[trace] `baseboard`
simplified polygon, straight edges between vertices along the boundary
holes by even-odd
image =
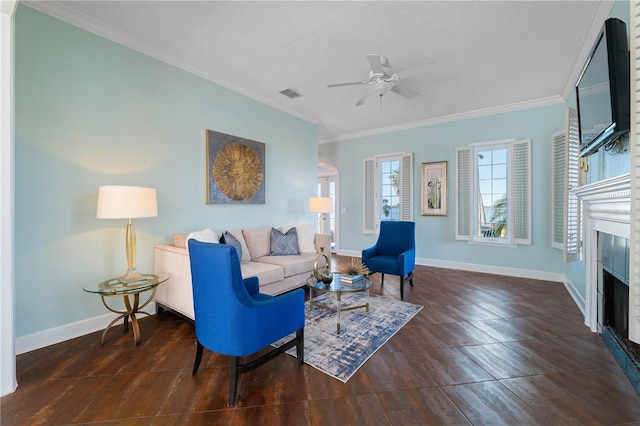
[[[584,317],[585,313],[585,301],[581,294],[578,292],[572,282],[568,281],[564,281],[564,285],[583,315]]]
[[[15,350],[16,355],[25,353],[91,333],[104,330],[109,323],[118,316],[113,313],[109,313],[102,315],[52,328],[16,338],[15,341]],[[152,309],[146,309],[151,313],[155,313],[155,305]],[[151,308],[151,304],[146,307]]]
[[[565,275],[562,273],[555,273],[543,271],[531,270],[498,266],[449,261],[421,258],[416,258],[416,265],[444,268],[501,275],[558,282],[565,282]],[[361,258],[361,251],[343,250],[336,250],[335,253],[339,255]]]

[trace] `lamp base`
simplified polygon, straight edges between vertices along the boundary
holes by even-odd
[[[135,269],[128,269],[126,273],[120,277],[114,278],[121,283],[127,284],[136,283],[140,283],[146,281],[152,281],[156,275],[141,274]]]
[[[133,275],[126,274],[120,277],[111,278],[101,282],[98,286],[102,291],[108,289],[114,293],[118,293],[124,290],[129,290],[134,289],[155,283],[160,279],[159,275],[153,274],[138,274],[140,278],[133,278]],[[129,278],[124,278],[128,276]],[[134,273],[138,273],[134,271]],[[128,281],[124,280],[128,279]]]

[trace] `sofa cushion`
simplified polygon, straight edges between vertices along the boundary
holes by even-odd
[[[284,279],[285,269],[279,266],[272,264],[251,261],[247,262],[241,263],[241,270],[243,278],[254,276],[258,277],[260,286],[279,281]]]
[[[295,226],[284,233],[275,228],[271,228],[270,246],[271,248],[270,255],[299,255],[297,232]]]
[[[189,233],[185,241],[185,245],[188,250],[188,243],[189,239],[194,239],[201,242],[214,243],[219,243],[219,240],[217,234],[208,228],[202,230]]]
[[[284,269],[284,277],[287,277],[303,273],[309,273],[313,270],[313,266],[317,255],[315,254],[306,253],[306,254],[283,256],[266,256],[256,259],[253,263],[266,263],[279,266]]]
[[[270,231],[267,227],[263,229],[242,230],[245,241],[252,260],[256,259],[263,256],[267,256],[271,254],[270,241]]]
[[[188,234],[184,234],[174,233],[173,236],[174,242],[174,246],[180,248],[186,248],[186,243],[188,236]]]
[[[295,226],[297,231],[298,239],[298,247],[300,253],[317,253],[315,245],[315,226],[311,224],[297,224],[295,225],[283,225],[278,228],[281,232],[286,232],[290,229]]]

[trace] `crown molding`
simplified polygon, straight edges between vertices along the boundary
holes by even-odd
[[[487,108],[445,116],[416,121],[399,125],[385,127],[343,135],[332,138],[320,140],[319,144],[345,141],[365,137],[411,129],[458,121],[504,113],[551,105],[566,102],[561,96],[553,96],[546,98]]]

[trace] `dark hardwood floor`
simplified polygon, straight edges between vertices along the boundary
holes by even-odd
[[[508,425],[640,425],[640,400],[599,338],[583,325],[583,317],[563,285],[559,283],[417,266],[413,288],[405,287],[405,301],[424,305],[424,309],[375,354],[345,385],[307,365],[299,367],[293,357],[283,355],[254,371],[240,376],[237,407],[227,408],[228,360],[206,350],[198,375],[190,375],[195,353],[194,325],[167,312],[157,315],[157,327],[152,318],[141,321],[142,344],[134,346],[131,331],[124,333],[121,326],[110,331],[102,348],[99,332],[17,356],[18,390],[0,399],[0,424],[7,425],[117,424],[124,425],[430,425],[443,424]],[[398,277],[386,276],[383,289],[376,274],[372,293],[399,298]]]

